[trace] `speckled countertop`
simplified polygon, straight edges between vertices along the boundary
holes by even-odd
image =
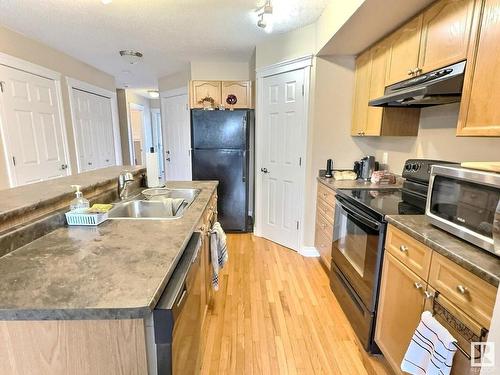
[[[174,188],[198,188],[202,191],[180,219],[160,221],[144,220],[109,220],[97,227],[68,227],[60,228],[0,258],[0,320],[101,319],[142,318],[153,309],[162,293],[185,247],[196,227],[218,182],[174,182],[167,185]]]
[[[396,184],[389,185],[387,184],[382,185],[373,183],[369,181],[359,180],[336,180],[333,178],[317,177],[318,182],[333,190],[340,189],[382,189],[389,189],[393,188],[396,189],[401,188],[403,183],[404,179],[400,177],[397,178]]]
[[[388,222],[408,234],[412,237],[428,246],[440,254],[448,258],[464,268],[470,271],[489,283],[495,286],[499,286],[500,282],[500,258],[499,258],[452,235],[430,224],[424,215],[390,215],[385,217]]]
[[[143,166],[114,166],[97,170],[46,181],[3,190],[0,190],[0,221],[16,215],[21,215],[25,212],[34,210],[38,208],[42,205],[48,205],[62,199],[75,193],[71,185],[81,185],[84,192],[89,189],[109,183],[111,181],[116,181],[120,173],[124,170],[132,171],[135,174],[145,170]]]

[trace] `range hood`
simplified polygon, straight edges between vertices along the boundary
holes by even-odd
[[[447,104],[460,101],[462,90],[466,61],[463,61],[458,63],[394,84],[385,88],[384,96],[369,101],[369,106],[382,107],[423,107]]]

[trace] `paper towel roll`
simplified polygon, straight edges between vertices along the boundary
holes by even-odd
[[[154,147],[151,147],[149,152],[146,155],[147,182],[148,187],[151,188],[160,186],[159,175],[158,155],[154,151]]]

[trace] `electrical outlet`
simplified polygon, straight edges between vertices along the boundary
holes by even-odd
[[[384,152],[382,156],[382,164],[387,165],[388,163],[388,152]]]

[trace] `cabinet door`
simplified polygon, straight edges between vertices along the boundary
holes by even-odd
[[[423,73],[446,66],[460,61],[466,59],[469,42],[474,11],[475,0],[441,0],[425,11],[423,15],[422,30],[419,59],[419,68]]]
[[[356,58],[355,83],[355,87],[353,109],[351,132],[352,136],[361,136],[365,132],[367,119],[370,84],[371,68],[371,51],[367,50],[361,54]]]
[[[371,66],[369,92],[369,100],[383,96],[385,88],[385,80],[387,64],[388,40],[384,40],[373,47],[372,47],[370,52],[371,56]],[[380,135],[382,123],[382,118],[384,109],[380,107],[373,107],[367,106],[367,118],[365,131],[365,135],[372,136],[376,136]]]
[[[221,102],[221,81],[191,81],[191,108],[203,108],[202,98],[209,97],[214,100],[214,107],[218,106]]]
[[[415,329],[419,323],[425,300],[424,292],[427,286],[425,282],[390,254],[386,252],[384,258],[381,283],[375,335],[375,340],[390,365],[397,374],[401,374],[400,365]]]
[[[403,26],[395,32],[389,38],[388,65],[386,79],[386,85],[390,85],[409,78],[413,75],[413,71],[417,69],[418,62],[420,38],[422,21],[422,15],[420,15]]]
[[[500,112],[497,107],[500,100],[500,68],[500,42],[500,0],[486,0],[481,18],[481,24],[478,34],[473,34],[467,62],[466,76],[464,82],[457,134],[463,136],[500,136]]]
[[[230,107],[238,109],[243,109],[252,108],[252,86],[250,81],[222,81],[222,90],[221,101],[224,106]],[[226,102],[227,97],[231,94],[235,95],[237,99],[237,103],[233,106],[229,106]]]

